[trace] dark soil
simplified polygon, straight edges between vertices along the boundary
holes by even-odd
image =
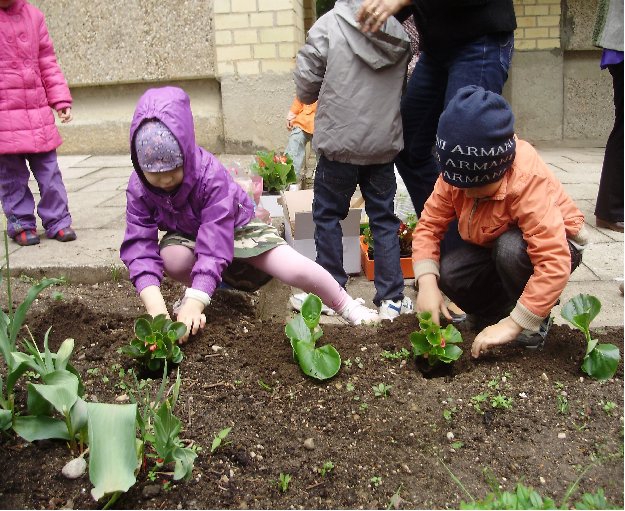
[[[413,361],[384,360],[381,351],[410,348],[409,335],[417,326],[414,317],[404,317],[376,328],[325,325],[321,343],[333,343],[347,364],[330,382],[318,383],[305,377],[293,360],[283,324],[258,320],[248,294],[220,292],[207,310],[208,327],[184,346],[181,394],[175,413],[183,422],[182,437],[202,446],[190,481],[165,484],[168,479],[148,480],[147,471],[139,472],[136,484],[114,504],[118,509],[319,508],[386,508],[395,492],[402,498],[393,500],[399,508],[458,508],[462,500],[485,497],[495,483],[510,491],[520,480],[560,504],[568,489],[582,476],[569,505],[583,493],[603,488],[610,504],[623,508],[623,364],[613,379],[603,383],[589,379],[579,370],[586,346],[582,334],[567,327],[553,327],[541,352],[506,346],[473,362],[468,353],[474,334],[464,333],[463,356],[449,371],[424,377]],[[87,401],[116,402],[132,379],[120,376],[120,370],[136,367],[133,361],[118,354],[117,349],[131,340],[134,319],[143,312],[132,287],[126,282],[56,288],[64,294],[60,301],[49,288],[32,307],[26,323],[41,346],[45,331],[51,326],[50,345],[54,351],[67,336],[76,340],[72,361],[84,379]],[[88,475],[72,481],[61,476],[61,468],[72,457],[64,442],[46,441],[29,444],[11,434],[1,438],[0,507],[13,509],[98,508],[91,496]],[[477,412],[470,398],[486,392],[513,398],[510,409],[493,409],[487,401]],[[210,447],[215,433],[230,425],[232,443],[210,454]],[[595,332],[601,341],[615,343],[623,351],[623,327]],[[281,472],[293,476],[287,492],[280,492],[276,483]],[[389,397],[375,397],[372,388],[381,382],[391,387]],[[168,304],[179,294],[180,288],[164,287]],[[336,467],[323,478],[318,471],[329,460]],[[14,295],[21,300],[29,285],[21,283]],[[558,397],[568,402],[568,410],[559,411]],[[614,401],[616,408],[606,413],[604,405]],[[310,450],[303,444],[308,438],[315,443]],[[24,404],[24,388],[17,397]],[[466,490],[453,481],[452,472]]]

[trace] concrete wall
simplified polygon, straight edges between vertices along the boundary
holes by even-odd
[[[196,123],[198,142],[214,152],[252,152],[259,148],[284,149],[287,137],[283,119],[294,96],[292,73],[296,53],[305,40],[305,33],[315,18],[314,0],[117,0],[31,0],[45,12],[58,57],[74,96],[75,122],[60,127],[65,142],[60,151],[67,153],[123,153],[128,151],[128,128],[136,100],[148,87],[175,84],[184,87],[191,97]],[[519,134],[533,141],[554,140],[604,142],[612,123],[612,94],[609,73],[598,70],[600,51],[592,48],[590,40],[597,0],[514,0],[518,24],[512,68],[504,93],[515,109]]]

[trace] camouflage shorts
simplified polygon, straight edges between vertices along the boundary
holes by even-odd
[[[260,270],[246,263],[244,259],[259,255],[278,246],[286,244],[285,240],[280,237],[276,228],[254,218],[247,225],[235,229],[234,236],[234,259],[222,275],[223,281],[235,289],[247,291],[255,291],[270,280],[271,276]],[[159,245],[161,249],[173,245],[183,245],[193,251],[195,247],[195,239],[182,233],[169,231],[162,238]]]

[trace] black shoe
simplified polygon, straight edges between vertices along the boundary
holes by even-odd
[[[523,330],[516,339],[515,343],[519,346],[529,349],[542,349],[544,346],[545,339],[550,328],[553,323],[553,317],[550,315],[544,319],[539,328],[539,332],[534,332],[527,330]]]
[[[609,229],[614,231],[624,233],[624,221],[611,221],[603,219],[596,217],[596,226],[599,228]]]

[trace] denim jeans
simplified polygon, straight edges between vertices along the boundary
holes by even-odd
[[[508,315],[515,305],[529,279],[535,270],[527,253],[527,245],[519,228],[514,228],[500,235],[491,249],[467,243],[441,257],[439,289],[465,312],[491,318],[502,318]],[[571,254],[571,273],[578,267],[582,259],[581,253],[569,241],[569,247]]]
[[[514,40],[513,32],[483,36],[462,46],[444,51],[422,52],[401,101],[401,109],[404,139],[404,148],[397,157],[395,162],[399,172],[406,185],[417,214],[421,214],[424,204],[431,193],[439,172],[432,152],[435,140],[439,118],[444,108],[459,89],[467,85],[476,85],[500,94],[507,79],[513,51]],[[450,250],[462,244],[457,227],[457,222],[452,222],[441,247],[443,251]]]
[[[294,169],[299,180],[302,176],[302,172],[304,168],[306,153],[306,145],[308,141],[312,144],[312,134],[306,132],[296,125],[290,132],[285,152],[293,159]]]
[[[347,217],[351,198],[358,184],[365,201],[365,210],[369,218],[370,226],[375,242],[375,275],[374,282],[376,293],[373,302],[379,306],[382,300],[389,299],[395,301],[403,299],[404,282],[400,264],[400,252],[398,235],[399,221],[394,212],[394,198],[397,187],[392,163],[372,165],[357,165],[332,161],[321,155],[317,167],[314,183],[313,217],[315,225],[316,262],[326,269],[342,287],[346,286],[348,277],[343,267],[342,230],[339,222]]]

